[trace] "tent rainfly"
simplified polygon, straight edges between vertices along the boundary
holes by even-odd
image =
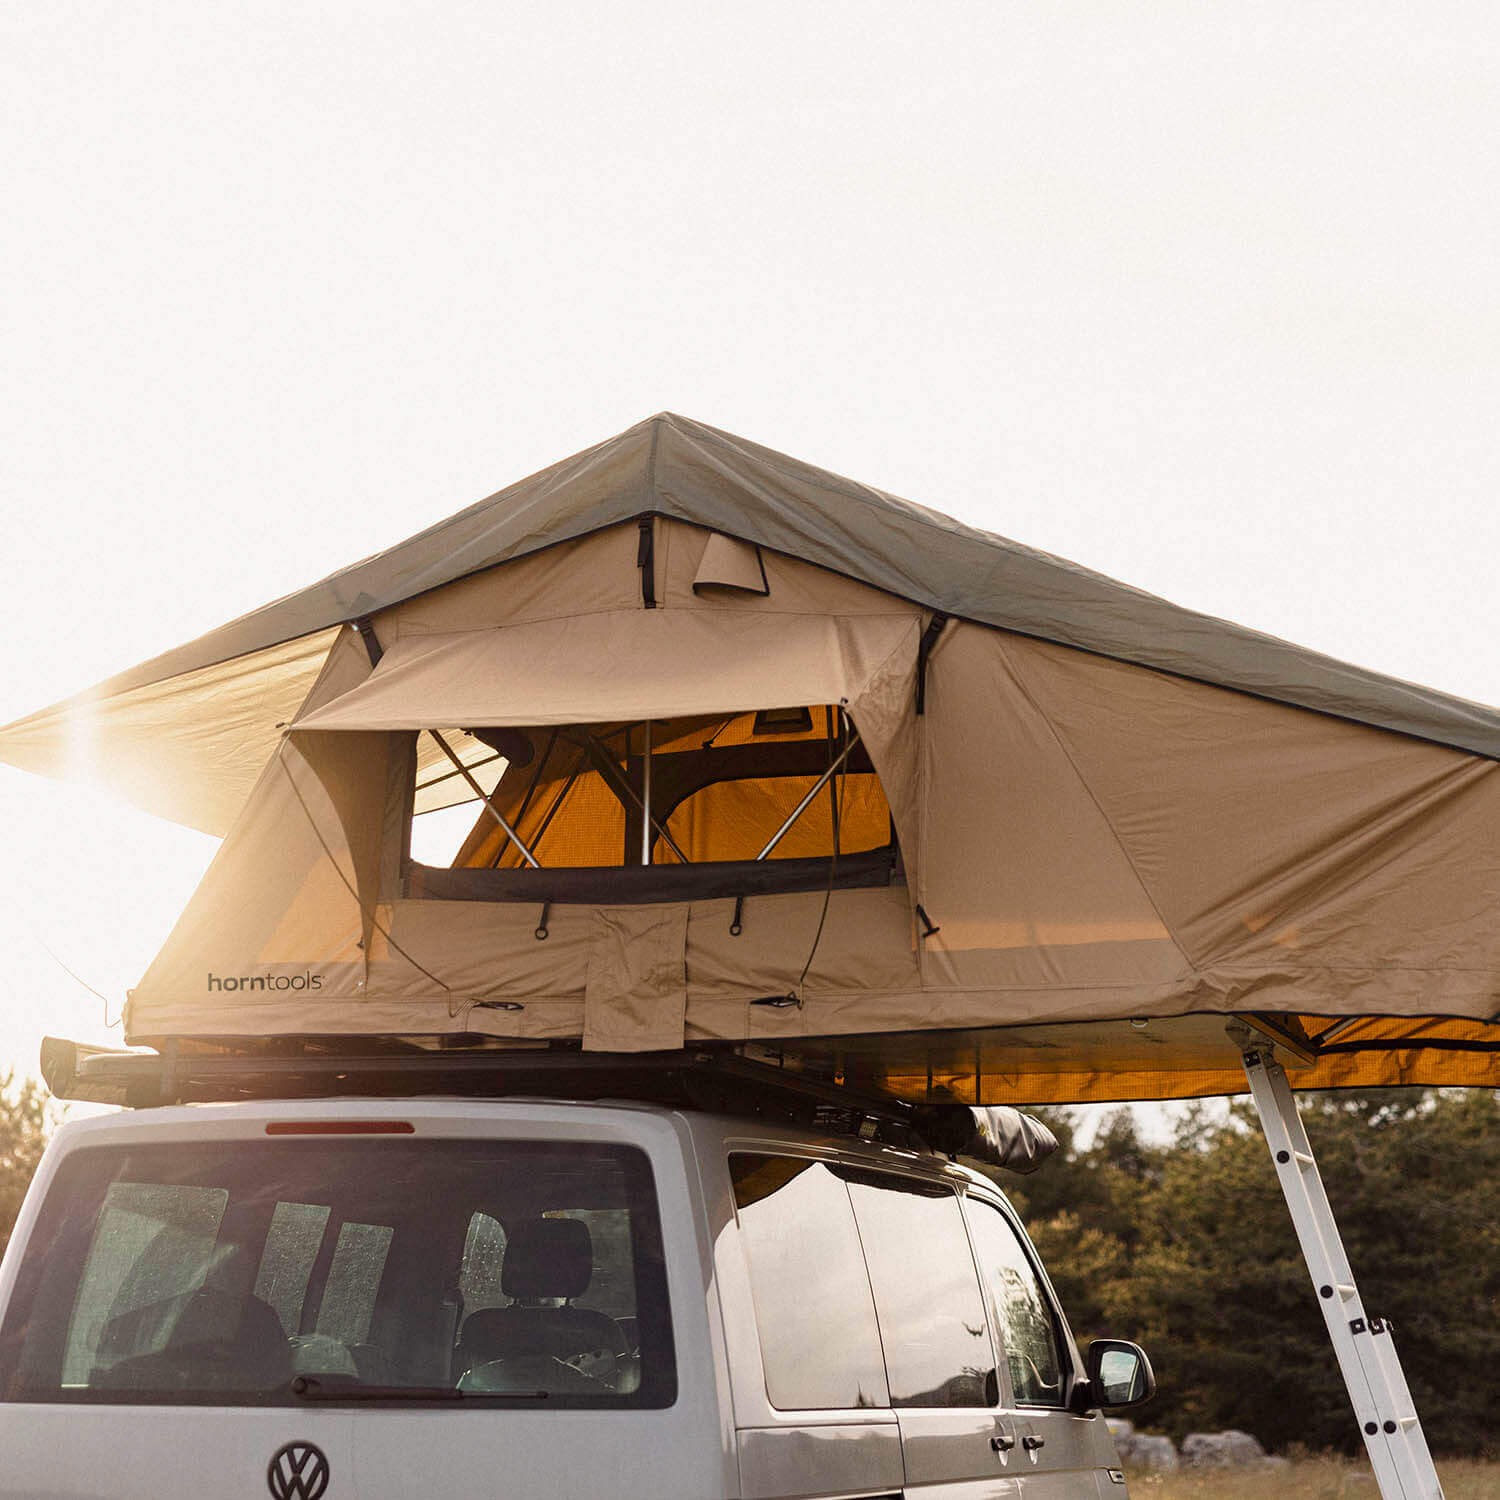
[[[146,809],[224,837],[219,855],[126,1009],[127,1040],[392,1034],[432,1044],[460,1036],[628,1052],[734,1041],[902,1095],[990,1103],[1181,1097],[1244,1089],[1232,1017],[1278,1045],[1298,1087],[1499,1083],[1500,712],[1366,672],[1202,615],[708,427],[665,413],[500,492],[415,537],[0,732],[0,757],[41,774],[101,778]]]

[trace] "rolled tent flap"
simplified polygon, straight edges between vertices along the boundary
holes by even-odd
[[[708,539],[693,580],[693,591],[700,594],[718,591],[763,596],[770,592],[763,560],[756,546],[713,532]]]

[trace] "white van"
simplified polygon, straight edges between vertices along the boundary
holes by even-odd
[[[419,1097],[302,1099],[149,1108],[66,1124],[47,1150],[0,1271],[0,1495],[134,1500],[338,1500],[773,1497],[977,1497],[1058,1500],[1126,1494],[1099,1402],[1133,1406],[1154,1390],[1146,1357],[1132,1345],[1101,1340],[1081,1359],[1046,1277],[1005,1199],[986,1177],[924,1150],[657,1104]]]

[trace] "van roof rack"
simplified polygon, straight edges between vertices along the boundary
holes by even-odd
[[[397,1097],[437,1093],[479,1098],[528,1096],[579,1099],[618,1098],[803,1120],[820,1111],[839,1110],[856,1114],[880,1127],[910,1129],[920,1108],[897,1098],[859,1092],[803,1071],[746,1058],[729,1045],[701,1046],[665,1052],[630,1054],[586,1053],[575,1047],[428,1047],[394,1038],[278,1038],[273,1046],[224,1040],[167,1039],[157,1051],[115,1050],[48,1036],[42,1043],[41,1074],[55,1097],[139,1108],[166,1104],[350,1096]]]
[[[165,1039],[156,1051],[110,1049],[48,1036],[41,1048],[41,1075],[56,1098],[138,1108],[181,1103],[362,1096],[391,1098],[438,1094],[477,1098],[627,1099],[777,1121],[859,1139],[972,1158],[986,1165],[1029,1172],[1056,1146],[1047,1129],[1012,1109],[974,1109],[959,1102],[921,1104],[858,1090],[795,1067],[745,1057],[735,1043],[642,1054],[585,1053],[574,1044],[512,1047],[424,1045],[414,1038]]]

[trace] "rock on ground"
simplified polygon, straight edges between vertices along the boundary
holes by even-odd
[[[1174,1470],[1180,1466],[1177,1448],[1169,1437],[1136,1432],[1132,1423],[1123,1419],[1106,1419],[1119,1455],[1121,1463],[1137,1469]]]
[[[1260,1443],[1250,1434],[1236,1430],[1228,1430],[1217,1434],[1191,1433],[1184,1439],[1181,1449],[1181,1460],[1187,1465],[1193,1467],[1237,1467],[1266,1465],[1269,1457]]]

